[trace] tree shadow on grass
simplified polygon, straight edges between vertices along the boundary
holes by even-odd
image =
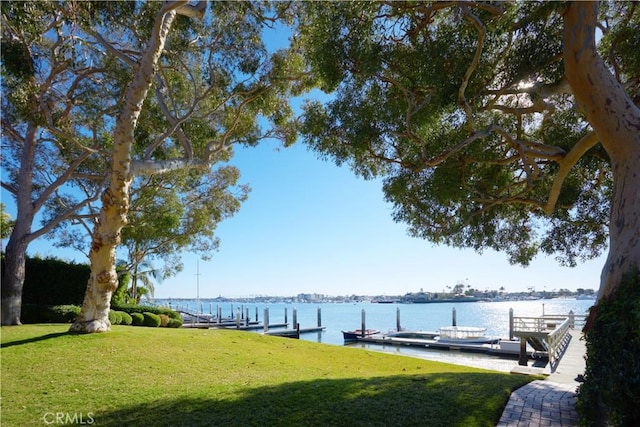
[[[43,341],[69,335],[71,334],[67,331],[61,332],[51,333],[39,336],[32,337],[25,339],[13,341],[8,342],[0,343],[0,348],[7,348],[15,346],[33,343]]]
[[[327,379],[287,383],[276,386],[249,388],[227,400],[202,397],[195,389],[193,395],[199,397],[179,396],[174,399],[157,401],[93,414],[96,424],[102,426],[208,426],[212,425],[235,426],[355,426],[494,426],[498,421],[512,389],[521,386],[524,380],[496,373],[440,373],[428,375],[341,379]]]

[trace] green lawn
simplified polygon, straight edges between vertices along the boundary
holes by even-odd
[[[110,426],[253,426],[309,425],[328,426],[416,425],[443,426],[495,426],[511,392],[532,378],[344,347],[319,344],[246,332],[115,326],[110,334],[67,335],[68,325],[27,325],[1,328],[1,426],[53,425],[58,421]]]

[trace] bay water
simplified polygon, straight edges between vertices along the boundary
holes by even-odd
[[[376,329],[385,332],[396,330],[398,309],[401,327],[406,330],[436,331],[442,327],[452,325],[454,308],[457,326],[486,327],[486,336],[507,339],[509,334],[509,310],[513,309],[515,317],[532,317],[544,315],[565,315],[572,311],[577,315],[585,315],[596,300],[591,299],[583,300],[569,298],[563,299],[449,303],[407,304],[397,303],[388,304],[366,303],[271,303],[221,302],[205,299],[156,299],[155,304],[193,312],[198,311],[215,314],[220,306],[223,317],[233,317],[239,308],[244,315],[248,308],[250,320],[254,321],[257,313],[259,321],[263,321],[264,309],[269,308],[269,324],[284,323],[286,314],[290,329],[292,325],[294,308],[301,329],[317,326],[319,309],[324,331],[302,334],[299,339],[332,345],[346,345],[408,356],[497,370],[508,371],[517,364],[517,360],[500,358],[481,354],[359,343],[344,344],[342,331],[360,329],[363,309],[365,313],[366,328]]]

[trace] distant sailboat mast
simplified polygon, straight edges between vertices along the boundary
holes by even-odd
[[[197,282],[196,299],[197,303],[196,312],[200,313],[201,309],[200,308],[199,286],[199,275],[200,277],[199,268],[199,259],[197,259],[197,271],[196,276]]]

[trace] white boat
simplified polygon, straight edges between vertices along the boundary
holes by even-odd
[[[387,337],[396,338],[406,338],[417,339],[432,340],[436,338],[439,334],[438,332],[424,331],[406,331],[402,330],[400,331],[396,331],[390,332],[386,334]]]
[[[446,327],[441,327],[439,331],[439,335],[436,339],[440,342],[444,343],[477,344],[482,344],[495,343],[499,341],[499,339],[485,336],[486,328],[462,326],[448,326]]]

